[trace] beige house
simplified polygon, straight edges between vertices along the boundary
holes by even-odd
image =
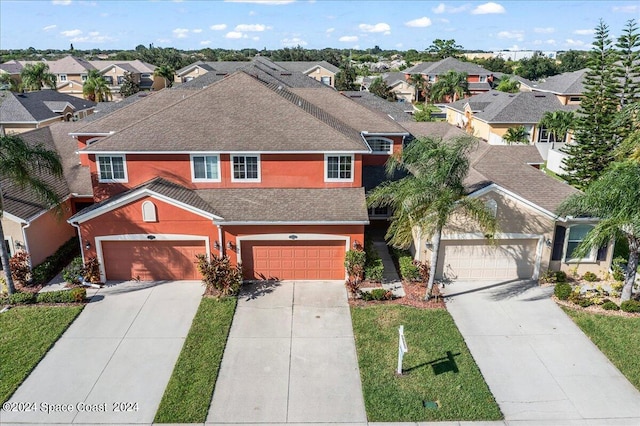
[[[530,82],[526,84],[521,83],[521,89],[530,91],[554,94],[562,105],[579,105],[583,97],[584,91],[584,80],[586,69],[564,73],[546,78],[538,82]]]
[[[578,191],[570,186],[546,175],[537,168],[543,161],[535,147],[522,145],[512,146],[492,146],[480,140],[477,149],[470,154],[471,168],[465,183],[470,197],[480,198],[496,214],[499,230],[492,243],[485,237],[478,226],[465,217],[455,217],[443,232],[435,278],[444,280],[503,281],[519,279],[538,279],[541,273],[549,269],[580,273],[591,271],[601,274],[608,270],[613,254],[612,245],[594,251],[584,258],[576,259],[573,255],[574,250],[594,224],[594,220],[557,217],[554,212],[561,202]],[[447,138],[466,134],[445,123],[401,123],[415,136],[440,136]],[[415,257],[420,260],[430,260],[433,244],[424,236],[416,235],[414,246]]]

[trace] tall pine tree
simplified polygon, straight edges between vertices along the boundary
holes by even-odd
[[[568,182],[579,189],[583,189],[598,178],[613,160],[614,150],[620,140],[614,121],[618,109],[620,88],[616,76],[616,61],[618,57],[617,53],[612,47],[608,26],[601,20],[595,30],[595,38],[592,49],[589,53],[588,70],[585,74],[584,84],[585,90],[578,113],[578,117],[575,132],[575,142],[567,145],[562,151],[569,155],[564,162],[564,168],[567,173],[566,178]]]
[[[635,20],[632,19],[627,22],[622,34],[618,37],[616,45],[619,51],[620,59],[617,65],[616,75],[620,80],[620,103],[622,107],[634,102],[638,102],[640,97],[640,36],[638,33],[638,26]]]

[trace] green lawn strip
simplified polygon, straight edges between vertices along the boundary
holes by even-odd
[[[402,306],[379,305],[367,307],[353,307],[351,311],[366,409],[369,422],[407,422],[461,420],[501,420],[503,416],[455,324],[446,310],[425,310]],[[395,376],[398,350],[398,328],[403,324],[409,352],[404,357],[404,375]],[[441,409],[424,408],[423,401],[440,401]]]
[[[588,313],[566,308],[562,308],[567,314],[635,387],[640,390],[640,345],[640,318],[636,317],[632,318],[627,317],[609,316]]]
[[[84,306],[27,306],[23,307],[16,307],[0,315],[0,403],[7,401],[82,310]]]
[[[154,421],[158,423],[202,423],[206,420],[223,354],[225,348],[237,301],[234,297],[218,300],[211,298],[203,298],[193,321],[189,332],[162,399]]]

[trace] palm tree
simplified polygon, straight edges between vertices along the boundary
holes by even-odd
[[[20,74],[23,86],[26,90],[33,91],[41,90],[45,86],[50,88],[56,91],[56,76],[49,72],[49,66],[42,62],[37,62],[39,63],[25,65]]]
[[[573,127],[575,120],[574,112],[569,111],[557,111],[546,111],[538,124],[539,128],[544,128],[553,135],[554,142],[565,142],[568,133]]]
[[[166,65],[159,65],[154,71],[154,75],[164,78],[165,84],[165,88],[172,87],[175,71],[170,66]]]
[[[414,86],[415,90],[415,99],[418,103],[420,93],[425,99],[425,105],[429,103],[431,91],[431,84],[425,80],[422,74],[417,73],[415,74],[411,74],[409,78],[408,82]]]
[[[504,134],[502,139],[508,143],[506,144],[519,143],[523,143],[521,144],[529,143],[529,134],[524,126],[518,126],[507,129],[506,133]]]
[[[22,84],[16,79],[12,78],[10,74],[6,73],[0,73],[0,85],[5,86],[9,90],[13,92],[21,92],[22,90]]]
[[[95,102],[103,102],[110,101],[112,97],[111,91],[107,83],[101,74],[96,70],[89,70],[87,77],[83,85],[83,95],[85,98]]]
[[[432,87],[432,97],[436,100],[444,100],[448,98],[450,102],[454,102],[459,99],[470,93],[469,91],[468,76],[466,72],[458,72],[451,70],[439,77]]]
[[[58,205],[61,201],[51,186],[41,178],[43,173],[52,174],[59,179],[62,175],[62,167],[59,155],[54,151],[48,150],[41,145],[32,146],[27,144],[18,136],[12,135],[0,137],[0,219],[4,209],[3,203],[2,184],[17,184],[21,189],[33,191],[42,201],[51,206]],[[9,294],[15,293],[15,289],[9,266],[9,259],[5,244],[4,231],[0,220],[0,256],[3,269],[6,273],[6,280]]]
[[[594,248],[606,245],[614,238],[626,239],[629,246],[629,255],[624,285],[621,296],[622,301],[631,299],[640,253],[640,163],[632,161],[614,163],[600,178],[587,186],[583,192],[574,195],[561,204],[556,213],[562,216],[586,216],[599,218],[600,222],[594,226],[574,252],[578,256],[583,256]]]
[[[520,87],[521,83],[516,79],[511,77],[506,76],[501,79],[499,83],[496,87],[496,90],[503,92],[511,93],[515,93],[519,92]]]
[[[476,139],[469,137],[459,137],[445,141],[439,138],[420,138],[413,141],[399,154],[389,157],[386,168],[390,176],[399,169],[408,172],[407,176],[399,180],[385,182],[374,189],[368,196],[368,206],[373,207],[391,206],[393,213],[386,237],[391,244],[397,247],[407,248],[413,242],[415,233],[432,239],[433,245],[430,268],[430,274],[425,298],[429,299],[432,294],[442,232],[452,216],[461,213],[476,221],[486,235],[493,236],[497,229],[497,221],[493,214],[480,199],[467,197],[464,180],[468,173],[470,164],[468,155],[477,145]]]

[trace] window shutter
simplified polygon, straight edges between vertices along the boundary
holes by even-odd
[[[555,227],[553,247],[551,259],[553,261],[558,261],[562,260],[563,251],[564,245],[565,240],[566,228],[558,225]]]
[[[597,260],[600,261],[606,261],[607,257],[607,254],[608,248],[606,244],[598,249],[597,256]]]

